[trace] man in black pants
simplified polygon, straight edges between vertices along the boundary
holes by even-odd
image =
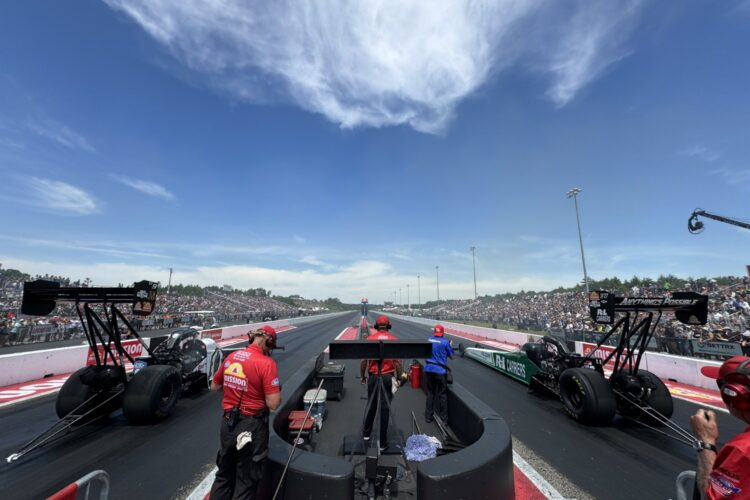
[[[211,387],[213,391],[223,390],[222,407],[224,411],[220,430],[220,449],[217,455],[218,470],[210,494],[210,500],[254,499],[258,485],[265,472],[269,438],[268,419],[269,410],[276,410],[281,402],[281,386],[279,382],[276,363],[268,354],[276,345],[276,332],[271,326],[265,326],[260,329],[249,333],[250,344],[247,348],[230,354],[214,376]]]
[[[432,357],[426,360],[424,372],[425,370],[427,389],[427,393],[425,413],[425,418],[428,423],[434,421],[434,415],[438,415],[443,422],[448,423],[447,400],[447,381],[448,373],[447,360],[452,358],[454,352],[449,341],[444,338],[444,326],[437,324],[433,329],[434,336],[427,340],[432,343]]]
[[[370,435],[372,431],[378,403],[373,396],[379,379],[382,379],[384,391],[380,400],[379,444],[381,451],[386,449],[388,445],[387,435],[389,419],[389,405],[392,398],[392,377],[396,375],[401,377],[403,372],[399,360],[384,360],[380,371],[381,375],[378,375],[378,363],[374,360],[363,360],[360,365],[360,376],[362,385],[367,381],[368,387],[368,399],[371,403],[366,416],[363,434],[366,441],[370,439]],[[390,321],[384,316],[380,316],[376,321],[375,325],[376,333],[368,337],[367,341],[396,340],[395,336],[388,333],[391,327]],[[369,378],[365,378],[365,374],[369,374]]]

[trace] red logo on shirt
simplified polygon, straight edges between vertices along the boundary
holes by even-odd
[[[741,492],[743,490],[739,486],[739,481],[719,471],[715,470],[710,475],[710,484],[713,491],[727,498],[734,496]]]

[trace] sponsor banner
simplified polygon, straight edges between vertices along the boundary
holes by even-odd
[[[733,342],[701,342],[697,340],[692,340],[693,352],[698,353],[711,355],[728,356],[739,356],[744,355],[740,344]]]
[[[465,352],[466,356],[474,359],[495,369],[500,372],[524,383],[529,384],[533,375],[537,373],[538,369],[526,356],[524,353],[504,353],[490,350],[474,348],[467,348]]]
[[[130,340],[122,341],[121,343],[124,351],[134,358],[143,355],[144,351],[143,345],[136,339],[132,339]],[[93,350],[89,346],[87,357],[86,366],[96,365],[96,358]],[[97,345],[97,349],[99,354],[100,360],[104,359],[105,350],[103,345]],[[113,343],[110,343],[110,348],[116,357],[115,347]]]
[[[615,348],[611,346],[601,345],[596,351],[593,356],[594,358],[598,358],[603,361],[606,357],[615,352]],[[581,342],[583,350],[582,355],[587,357],[597,346],[595,343]],[[613,356],[605,366],[606,368],[613,369],[614,367],[614,358]],[[625,359],[625,355],[623,353],[620,357],[621,363]],[[637,356],[639,350],[635,349],[634,352],[634,356]]]

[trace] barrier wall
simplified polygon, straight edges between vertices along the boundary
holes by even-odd
[[[641,363],[641,367],[657,375],[658,377],[693,386],[716,391],[716,382],[702,375],[700,369],[704,366],[720,366],[721,362],[647,351],[644,355]],[[523,333],[454,323],[423,318],[418,318],[387,313],[391,317],[424,325],[431,326],[440,323],[446,328],[446,333],[479,337],[488,340],[507,343],[519,347],[525,343],[538,341],[541,335]],[[595,344],[576,341],[575,344],[577,353],[584,354],[588,346],[589,350]],[[602,350],[613,349],[608,346],[602,346]]]
[[[0,387],[12,385],[40,379],[47,377],[68,374],[86,365],[89,349],[89,345],[82,340],[82,345],[78,346],[50,349],[0,355]],[[273,321],[238,325],[215,329],[203,330],[202,334],[215,340],[224,340],[243,336],[249,331],[264,325],[270,325],[277,329],[352,313],[348,312],[334,313]],[[146,344],[150,346],[151,338],[142,338]]]

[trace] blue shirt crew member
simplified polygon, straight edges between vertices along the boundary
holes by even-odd
[[[447,360],[452,358],[454,352],[448,340],[444,338],[444,326],[437,324],[433,329],[433,336],[427,340],[432,343],[432,357],[426,360],[425,370],[427,389],[427,395],[425,413],[425,419],[429,423],[434,420],[434,415],[438,416],[446,423],[448,422],[447,403],[447,377],[448,373]]]

